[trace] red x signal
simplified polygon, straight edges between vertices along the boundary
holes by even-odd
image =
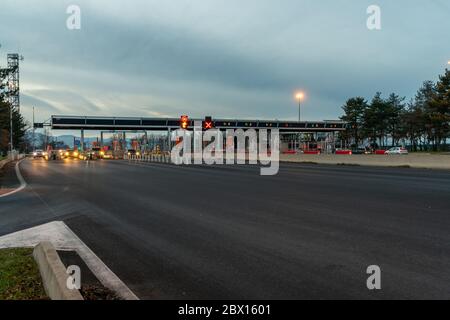
[[[203,127],[205,130],[212,129],[214,126],[214,124],[212,120],[212,117],[205,117],[205,121],[204,122]]]

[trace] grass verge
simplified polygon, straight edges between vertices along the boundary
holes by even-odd
[[[44,290],[38,267],[32,255],[34,249],[22,248],[18,248],[14,249],[0,249],[0,300],[47,300],[48,298]]]

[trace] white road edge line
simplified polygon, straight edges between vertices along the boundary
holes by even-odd
[[[78,237],[63,221],[63,225],[67,230],[80,244],[76,251],[80,256],[89,268],[103,285],[114,291],[122,298],[126,300],[140,300],[123,282],[113,271],[106,266],[106,264]]]
[[[21,174],[19,166],[20,163],[26,159],[21,159],[23,160],[18,161],[15,166],[15,171],[18,179],[20,183],[20,186],[16,189],[12,191],[5,194],[0,195],[0,198],[3,198],[14,194],[21,191],[26,188],[27,184],[22,175]]]

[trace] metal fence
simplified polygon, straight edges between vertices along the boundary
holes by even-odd
[[[137,162],[156,163],[167,163],[165,164],[171,163],[171,155],[169,154],[145,154],[143,155],[126,155],[124,156],[124,160],[128,160],[130,162]]]

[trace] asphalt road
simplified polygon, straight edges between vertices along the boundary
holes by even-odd
[[[260,177],[258,168],[246,166],[222,167],[179,167],[162,164],[132,164],[122,161],[85,162],[72,160],[55,162],[27,160],[21,163],[21,171],[29,186],[25,190],[6,198],[0,198],[0,235],[55,220],[63,220],[140,298],[151,299],[372,299],[450,298],[450,172],[399,168],[377,168],[284,164],[276,177]],[[382,273],[382,290],[370,292],[366,287],[366,268],[370,265],[380,265]]]

